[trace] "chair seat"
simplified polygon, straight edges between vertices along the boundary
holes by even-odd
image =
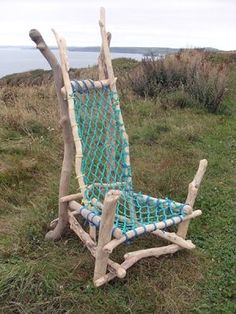
[[[115,218],[114,225],[114,229],[119,228],[124,235],[129,231],[134,230],[139,227],[143,227],[143,233],[147,232],[145,227],[153,224],[153,230],[157,229],[157,224],[161,222],[166,223],[166,227],[172,224],[176,224],[177,222],[181,222],[186,213],[189,208],[188,205],[176,202],[167,198],[165,199],[160,199],[141,194],[142,193],[126,192],[122,191],[122,193],[117,205]],[[93,214],[93,215],[89,215],[88,220],[93,224],[93,217],[96,216],[101,216],[102,210],[102,202],[96,199],[92,199],[86,206]],[[90,217],[92,216],[90,221]]]

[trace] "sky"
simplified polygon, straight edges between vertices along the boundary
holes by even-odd
[[[0,0],[1,17],[0,22],[0,45],[33,45],[28,35],[30,28],[36,28],[41,32],[48,45],[56,45],[51,29],[52,27],[61,35],[66,38],[68,46],[97,46],[101,43],[98,23],[99,9],[102,5],[106,8],[107,24],[107,30],[112,33],[112,46],[168,47],[177,48],[212,47],[225,50],[236,50],[236,0]]]

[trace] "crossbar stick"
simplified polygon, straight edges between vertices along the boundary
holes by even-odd
[[[156,230],[157,229],[163,229],[170,226],[174,224],[177,224],[183,221],[189,221],[189,220],[201,215],[203,211],[199,210],[197,210],[182,218],[178,217],[175,217],[171,219],[167,219],[164,223],[164,221],[158,223],[147,225],[145,227],[139,227],[134,230],[128,231],[125,236],[124,236],[119,239],[114,239],[104,246],[104,251],[106,251],[110,253],[119,245],[124,242],[138,235],[140,235],[144,233],[144,229],[146,232],[152,232]]]
[[[165,254],[172,254],[182,249],[181,247],[175,244],[172,244],[167,246],[159,248],[153,248],[145,250],[142,250],[125,254],[125,258],[126,260],[120,266],[126,270],[128,269],[141,259],[144,258],[154,256],[154,257],[158,257]],[[102,286],[102,285],[116,277],[117,276],[111,273],[107,273],[107,274],[100,278],[95,281],[94,283],[96,287]]]
[[[82,227],[76,219],[72,213],[69,213],[69,217],[70,229],[73,230],[90,251],[93,257],[96,257],[96,245],[95,243],[89,235],[90,234],[86,233]],[[119,278],[124,278],[126,274],[126,271],[117,263],[109,259],[108,260],[108,270],[114,274]]]
[[[173,233],[168,232],[161,230],[156,230],[151,233],[161,238],[171,242],[178,245],[183,248],[188,249],[194,249],[196,246],[191,242],[193,241],[188,240],[188,241],[180,237],[173,232]]]
[[[71,201],[70,203],[69,201],[69,208],[75,211],[76,211],[87,220],[96,226],[99,227],[99,226],[101,222],[101,216],[97,215],[96,214],[92,212],[93,208],[92,206],[90,209],[86,208],[80,204],[75,201]],[[115,227],[113,227],[112,230],[112,235],[116,238],[118,239],[122,237],[122,232],[119,228]]]

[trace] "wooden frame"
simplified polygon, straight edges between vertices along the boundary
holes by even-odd
[[[118,182],[116,186],[107,193],[105,197],[104,203],[99,205],[102,212],[102,216],[91,215],[91,208],[85,208],[78,202],[84,198],[85,185],[81,169],[81,164],[83,156],[82,147],[78,134],[77,126],[74,113],[74,103],[71,97],[72,89],[68,71],[69,71],[65,40],[62,38],[53,30],[59,48],[60,54],[61,66],[46,44],[41,35],[37,30],[30,30],[30,38],[36,43],[37,47],[49,63],[52,69],[54,78],[57,95],[62,129],[64,140],[64,157],[62,167],[59,194],[59,213],[58,218],[52,221],[50,225],[53,229],[47,233],[46,239],[58,240],[63,234],[67,226],[80,238],[95,259],[94,282],[95,286],[101,286],[115,277],[122,278],[126,277],[126,270],[141,259],[152,256],[158,257],[165,254],[172,254],[179,250],[186,249],[192,249],[196,247],[190,240],[186,240],[190,220],[202,214],[200,210],[193,211],[194,203],[203,177],[207,167],[207,161],[201,159],[198,170],[193,180],[189,185],[188,193],[184,209],[186,216],[182,219],[178,217],[151,225],[146,226],[145,231],[153,234],[171,243],[165,246],[130,252],[124,255],[125,261],[121,264],[116,263],[109,258],[110,253],[119,245],[128,239],[143,233],[143,227],[139,227],[134,230],[128,231],[124,236],[118,228],[113,227],[114,220],[116,213],[116,205],[120,196],[119,185],[123,182]],[[116,80],[113,70],[109,50],[111,38],[111,34],[106,31],[105,24],[105,10],[101,7],[99,24],[102,40],[101,51],[98,59],[99,75],[99,81],[95,82],[97,89],[103,85],[109,85],[112,91],[116,93]],[[69,184],[71,173],[74,151],[75,147],[75,164],[76,174],[81,192],[76,194],[68,195]],[[81,215],[95,225],[99,226],[98,240],[96,244],[96,227],[90,224],[90,230],[88,234],[74,217]],[[179,224],[177,233],[162,231],[165,227],[175,224]],[[127,153],[126,162],[130,166],[129,149],[127,145],[126,150]],[[124,137],[128,142],[128,137],[124,128],[121,131]],[[121,113],[119,118],[122,126],[124,124]]]

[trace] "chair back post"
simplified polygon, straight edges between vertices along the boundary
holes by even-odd
[[[102,41],[100,55],[98,59],[99,69],[99,78],[107,78],[110,83],[110,88],[113,93],[113,101],[116,105],[116,109],[119,113],[119,117],[120,131],[123,137],[123,141],[126,145],[125,146],[125,154],[126,174],[128,182],[131,186],[132,180],[128,173],[130,168],[130,164],[129,143],[128,136],[125,129],[122,115],[120,109],[119,101],[117,93],[116,84],[116,77],[115,79],[111,58],[110,53],[110,49],[111,33],[106,31],[105,8],[101,7],[100,10],[100,18],[99,22],[100,30]]]
[[[59,187],[58,222],[54,230],[49,231],[46,235],[45,238],[49,240],[59,240],[63,234],[68,224],[68,220],[67,203],[59,201],[61,198],[68,195],[69,189],[69,185],[74,155],[74,147],[73,140],[66,101],[61,93],[61,89],[64,84],[63,80],[61,67],[53,53],[47,45],[39,31],[35,29],[32,29],[29,34],[30,38],[35,42],[37,48],[49,64],[52,70],[54,81],[58,102],[59,111],[60,119],[59,123],[60,123],[62,130],[64,142],[64,154],[61,172]]]
[[[76,152],[75,159],[75,170],[81,192],[84,199],[85,193],[85,189],[86,187],[84,181],[84,177],[82,171],[82,159],[83,155],[82,150],[82,144],[80,139],[78,135],[78,128],[75,115],[74,108],[74,101],[72,96],[73,92],[69,75],[69,65],[67,53],[66,43],[65,39],[59,36],[55,30],[52,30],[56,39],[59,50],[61,65],[63,79],[64,83],[64,87],[62,90],[62,92],[66,98],[68,105],[68,111],[70,119],[72,131],[75,147]]]

